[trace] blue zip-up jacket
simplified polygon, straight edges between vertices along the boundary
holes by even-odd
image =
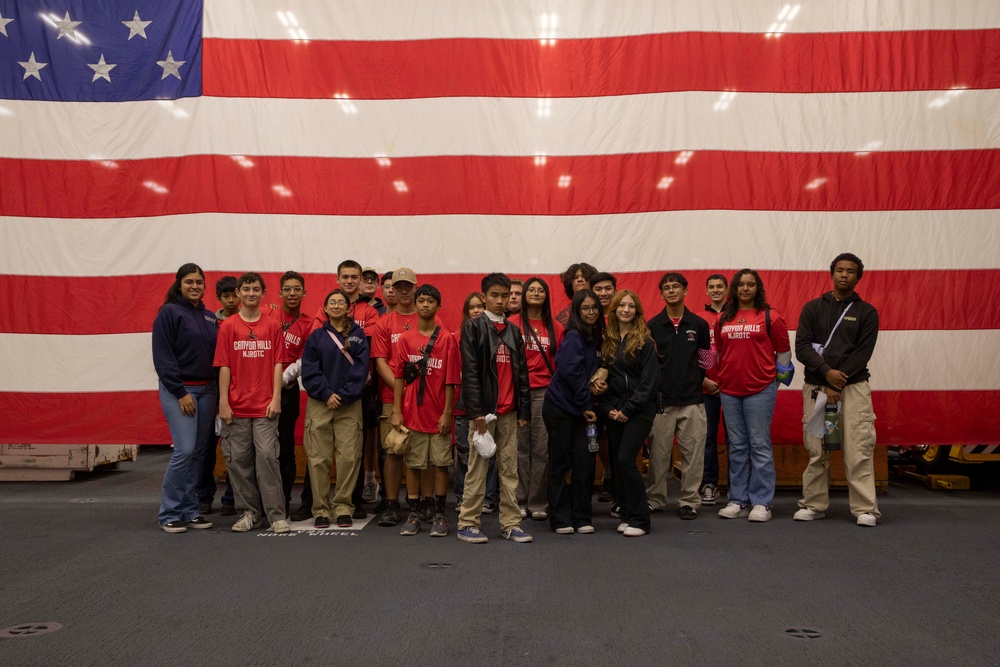
[[[181,298],[162,307],[154,320],[152,332],[152,346],[153,364],[160,381],[169,392],[179,399],[188,395],[184,382],[215,382],[217,375],[213,363],[218,331],[218,321],[215,315],[200,302],[196,308],[186,299]]]
[[[342,405],[348,405],[361,398],[369,374],[369,345],[364,332],[354,321],[348,338],[350,344],[349,353],[354,361],[353,365],[349,362],[341,350],[330,337],[331,333],[343,344],[346,339],[327,322],[322,327],[312,332],[306,342],[302,356],[302,383],[308,395],[312,398],[326,403],[333,394],[339,394]]]
[[[598,369],[600,364],[598,349],[595,343],[586,341],[577,330],[568,329],[555,356],[555,372],[545,394],[545,400],[550,401],[565,412],[582,419],[584,410],[594,410],[594,398],[589,389],[589,380]]]

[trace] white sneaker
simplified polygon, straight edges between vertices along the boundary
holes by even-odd
[[[771,509],[763,505],[754,505],[748,516],[748,520],[752,522],[765,522],[771,520]]]
[[[806,508],[801,508],[793,516],[794,521],[811,521],[825,518],[825,513],[816,511]]]
[[[278,520],[271,524],[272,531],[275,533],[286,533],[290,531],[290,523],[286,520]]]
[[[576,533],[581,534],[591,534],[595,532],[594,525],[583,525],[576,529]]]
[[[748,516],[750,511],[747,507],[735,502],[729,502],[725,507],[718,511],[718,515],[720,518],[729,519],[743,518]]]
[[[519,513],[521,518],[523,519],[527,518],[528,514],[527,509],[523,507],[519,507]]]
[[[622,534],[627,537],[637,537],[646,535],[648,533],[646,531],[640,528],[629,526],[623,530]]]
[[[564,535],[568,534],[572,534],[575,532],[573,527],[568,526],[566,527],[562,527],[555,529],[555,533]]]
[[[857,525],[867,527],[875,527],[877,524],[877,517],[870,513],[862,513],[857,518]]]
[[[254,513],[246,510],[237,522],[232,526],[231,530],[234,532],[248,532],[257,528],[260,527],[260,523]]]
[[[618,533],[624,533],[625,531],[629,526],[628,522],[623,522],[618,525],[617,530]]]

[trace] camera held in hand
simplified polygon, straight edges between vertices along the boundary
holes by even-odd
[[[403,377],[406,384],[409,384],[416,380],[421,376],[425,374],[426,366],[426,359],[421,359],[420,361],[414,362],[405,362],[403,369]]]

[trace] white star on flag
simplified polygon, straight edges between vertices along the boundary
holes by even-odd
[[[80,25],[83,21],[72,21],[69,12],[67,11],[63,20],[56,22],[56,26],[59,28],[59,32],[57,36],[57,39],[67,36],[74,38],[76,37],[75,33],[76,27]]]
[[[0,14],[0,33],[7,37],[8,35],[6,27],[10,22],[14,21],[14,19],[4,18]]]
[[[18,62],[25,70],[23,80],[26,80],[30,75],[41,81],[41,79],[39,71],[48,65],[48,63],[42,63],[36,62],[34,53],[31,52],[28,62]]]
[[[175,61],[172,55],[172,51],[168,51],[168,56],[166,60],[161,61],[157,61],[157,64],[163,68],[163,73],[161,77],[161,80],[165,79],[168,75],[172,75],[181,80],[179,69],[186,61]]]
[[[117,64],[107,64],[105,61],[104,55],[102,54],[98,63],[94,64],[88,64],[88,67],[92,68],[95,73],[93,76],[92,82],[96,82],[100,78],[106,79],[109,82],[111,82],[110,74],[110,70],[117,66]]]
[[[141,20],[137,10],[136,9],[133,20],[120,22],[131,30],[128,39],[131,40],[134,36],[138,35],[145,39],[148,39],[145,33],[145,28],[150,25],[153,21],[143,21]]]

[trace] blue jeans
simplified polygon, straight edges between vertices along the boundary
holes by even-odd
[[[456,472],[454,493],[460,505],[464,494],[465,480],[468,470],[468,458],[470,445],[469,438],[469,422],[467,416],[462,415],[454,417],[454,428],[457,452],[455,458]],[[490,458],[487,473],[485,496],[484,503],[495,505],[499,504],[499,479],[496,464],[496,456]]]
[[[198,386],[187,386],[187,392],[194,399],[196,408],[195,415],[190,417],[182,413],[177,398],[159,383],[159,396],[174,446],[163,480],[159,521],[160,525],[173,521],[190,521],[198,517],[198,500],[196,489],[201,470],[201,463],[209,439],[208,434],[214,430],[214,420],[217,401],[217,390],[214,383]]]
[[[744,504],[771,506],[775,492],[776,476],[771,439],[771,426],[777,391],[777,383],[772,383],[757,394],[746,396],[733,396],[721,393],[722,406],[725,417],[729,466],[729,502]]]

